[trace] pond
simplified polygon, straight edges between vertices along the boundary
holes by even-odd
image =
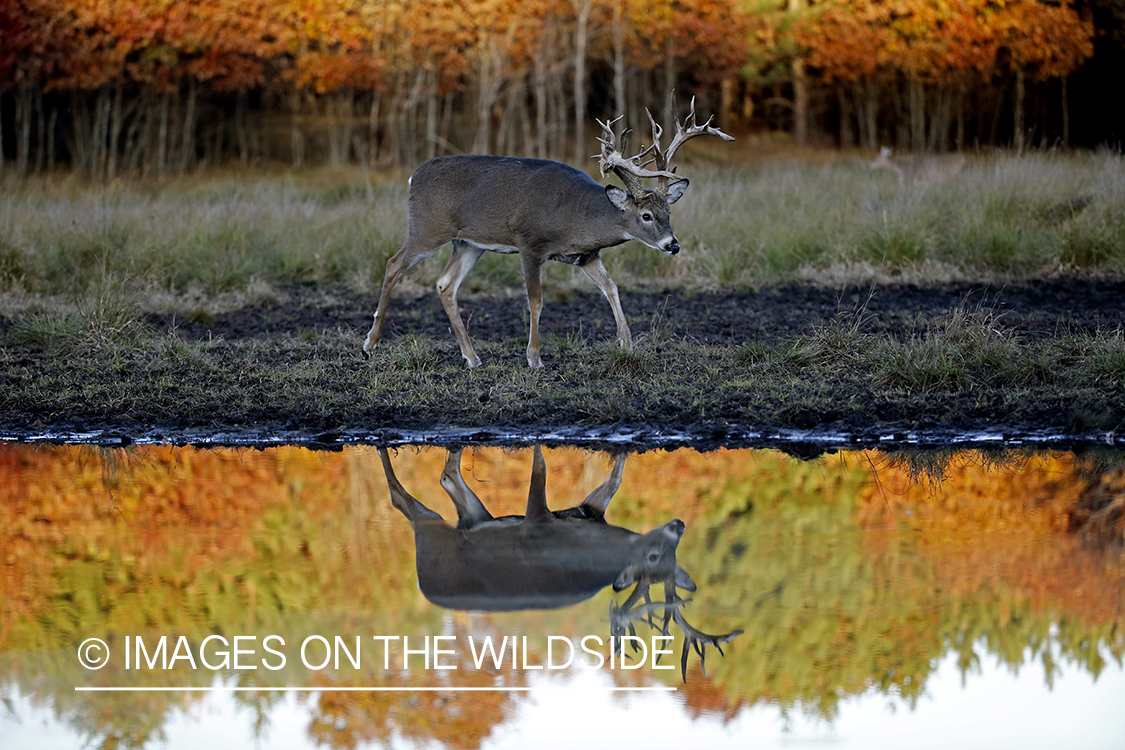
[[[0,733],[6,747],[422,747],[768,747],[810,743],[842,747],[1123,747],[1125,738],[1125,565],[1118,512],[1125,502],[1125,472],[1118,456],[1006,449],[936,453],[839,452],[804,461],[775,450],[661,451],[617,455],[567,448],[345,448],[335,451],[135,446],[127,449],[0,444]],[[549,516],[542,501],[553,510],[578,507],[582,519]]]

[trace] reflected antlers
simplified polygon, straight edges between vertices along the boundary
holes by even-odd
[[[638,584],[624,604],[619,606],[615,603],[611,604],[610,613],[611,635],[615,637],[619,655],[623,650],[622,636],[627,634],[635,636],[636,632],[633,622],[642,621],[665,636],[670,636],[669,625],[672,621],[684,632],[685,642],[681,654],[681,675],[685,683],[689,652],[694,649],[700,658],[701,669],[705,670],[706,648],[711,645],[723,656],[722,645],[742,634],[743,630],[736,630],[726,634],[716,635],[706,634],[688,623],[682,613],[681,608],[692,600],[680,598],[676,590],[677,586],[692,591],[697,588],[689,578],[685,584],[664,582],[664,602],[651,602],[648,584]],[[653,619],[653,613],[662,609],[664,616],[659,627]],[[637,601],[642,598],[645,603],[637,607]]]

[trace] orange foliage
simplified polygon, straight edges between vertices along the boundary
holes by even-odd
[[[852,80],[887,74],[902,74],[944,84],[969,71],[984,71],[1004,64],[1004,60],[1044,78],[1067,75],[1093,53],[1093,23],[1078,12],[1073,1],[1045,2],[1030,0],[826,0],[797,22],[792,35],[808,52],[807,61],[829,79]]]
[[[242,91],[280,81],[321,94],[347,89],[383,88],[390,76],[413,75],[420,70],[436,73],[444,91],[454,88],[475,53],[495,54],[525,70],[544,40],[549,22],[572,23],[576,10],[570,0],[432,0],[404,3],[387,0],[130,0],[108,3],[98,0],[17,0],[0,10],[0,82],[34,80],[48,89],[87,90],[130,81],[168,92],[187,79],[205,83],[217,91]],[[632,63],[652,67],[669,52],[704,79],[736,71],[746,59],[746,18],[733,0],[685,3],[678,0],[623,0]],[[596,22],[604,27],[611,13],[608,3],[593,3]]]

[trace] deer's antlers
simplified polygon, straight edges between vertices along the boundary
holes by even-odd
[[[734,141],[733,137],[711,125],[713,115],[702,126],[696,123],[695,97],[692,97],[689,113],[682,122],[676,120],[676,133],[667,150],[662,150],[659,143],[664,131],[646,107],[646,112],[652,128],[652,144],[633,157],[624,157],[629,129],[624,130],[620,136],[621,144],[619,149],[613,127],[622,117],[604,122],[597,120],[603,131],[602,137],[598,139],[602,146],[601,153],[593,158],[599,159],[601,174],[604,178],[611,169],[632,194],[639,195],[642,188],[640,180],[644,178],[656,178],[658,192],[666,195],[671,184],[681,180],[671,165],[671,158],[684,142],[700,135],[715,135],[726,141]],[[672,112],[678,112],[674,91],[672,97]],[[647,169],[648,165],[655,163],[656,169]]]
[[[656,188],[664,194],[670,184],[669,175],[673,181],[680,179],[675,173],[675,168],[670,166],[671,160],[676,151],[689,139],[702,135],[715,135],[726,141],[734,141],[733,137],[723,132],[718,128],[711,125],[713,115],[702,125],[696,123],[695,99],[694,95],[691,100],[689,113],[682,122],[676,119],[676,132],[671,143],[666,151],[662,150],[659,143],[663,130],[653,117],[651,111],[646,110],[653,132],[653,143],[651,148],[654,154],[654,160],[660,174]],[[678,108],[673,90],[671,107],[674,115],[678,117]]]
[[[614,647],[620,655],[624,652],[621,637],[627,633],[636,637],[635,621],[642,621],[665,636],[669,636],[669,622],[675,622],[684,633],[685,640],[681,656],[681,676],[685,683],[689,652],[694,649],[700,658],[701,669],[705,669],[706,647],[711,646],[724,656],[722,645],[742,634],[743,630],[735,630],[727,634],[715,635],[707,634],[690,625],[682,615],[681,608],[692,600],[684,600],[675,592],[675,583],[665,582],[665,601],[653,603],[649,597],[649,583],[638,583],[623,605],[611,604],[610,614],[611,634],[616,638]],[[654,620],[653,613],[663,609],[664,616],[659,627]],[[644,605],[636,606],[637,600],[643,597]]]
[[[640,179],[655,178],[666,181],[670,178],[678,179],[673,172],[647,170],[646,166],[655,160],[641,161],[653,151],[654,146],[650,146],[634,156],[628,158],[623,155],[630,129],[624,129],[620,136],[621,146],[617,147],[617,138],[612,127],[624,117],[622,116],[610,121],[595,120],[602,126],[603,134],[598,140],[602,145],[601,153],[593,158],[599,159],[601,176],[605,177],[611,169],[633,195],[639,197],[643,189]]]

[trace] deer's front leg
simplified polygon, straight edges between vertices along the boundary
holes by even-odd
[[[521,252],[521,262],[526,288],[530,313],[530,320],[529,341],[527,349],[527,360],[530,367],[540,369],[543,365],[540,357],[539,340],[539,320],[542,307],[541,272],[542,260],[531,252]]]
[[[462,448],[450,449],[450,451],[439,482],[454,503],[458,514],[458,528],[467,530],[494,518],[483,505],[479,498],[466,483],[461,473],[461,464]]]
[[[631,334],[620,303],[617,286],[608,273],[600,257],[595,257],[580,268],[602,292],[610,305],[616,322],[618,342],[624,347],[631,347],[632,343]]]

